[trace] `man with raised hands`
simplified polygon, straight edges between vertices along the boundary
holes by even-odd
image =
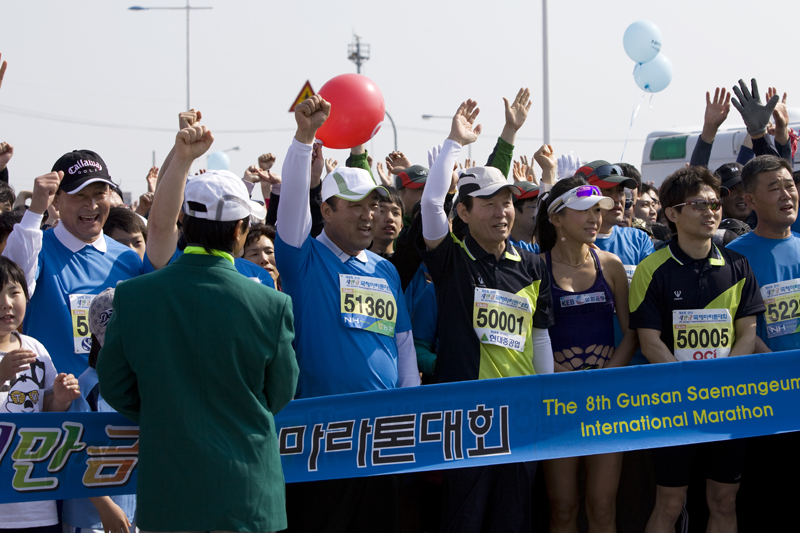
[[[361,168],[337,167],[324,179],[321,191],[321,211],[326,227],[316,239],[310,236],[309,189],[311,185],[312,148],[317,131],[329,117],[331,105],[319,96],[313,96],[295,107],[297,130],[283,165],[281,198],[277,216],[276,259],[282,278],[282,288],[293,300],[296,333],[295,346],[300,373],[296,397],[305,398],[420,385],[410,321],[397,272],[390,262],[365,249],[372,243],[372,229],[378,222],[380,197],[386,195],[385,189],[377,185],[368,172]],[[287,485],[287,509],[290,531],[399,531],[399,479],[395,476],[378,476]],[[314,502],[313,512],[309,512],[308,502]]]
[[[177,137],[173,147],[162,166],[161,174],[148,219],[148,236],[143,268],[145,273],[160,269],[176,260],[182,253],[187,244],[178,225],[182,212],[184,193],[190,169],[195,159],[185,157],[176,158],[180,144],[202,142],[207,150],[213,142],[213,136],[206,126],[200,126],[201,112],[193,109],[179,114],[179,127],[182,135]],[[274,289],[274,281],[264,269],[240,257],[235,257],[234,262],[235,269],[247,278]],[[212,173],[226,178],[235,177],[232,173],[226,170],[212,170],[205,173]],[[263,207],[254,211],[254,217],[262,219],[266,216],[266,211]]]
[[[444,209],[444,200],[450,186],[452,168],[463,147],[475,141],[482,127],[473,125],[479,111],[476,102],[469,100],[461,104],[452,121],[451,131],[432,167],[421,199],[422,238],[416,243],[434,283],[438,308],[439,349],[432,380],[439,383],[552,373],[554,365],[548,329],[553,323],[549,276],[544,261],[533,253],[509,244],[509,236],[515,218],[514,197],[521,194],[519,187],[508,182],[502,172],[493,167],[473,167],[462,174],[458,182],[458,214],[470,230],[463,243],[450,231]],[[530,531],[530,494],[536,463],[520,463],[443,471],[444,492],[442,531]],[[505,327],[492,327],[486,317],[503,313],[508,318]]]
[[[88,313],[92,298],[104,290],[142,273],[142,262],[137,253],[103,234],[103,228],[111,206],[111,187],[115,185],[102,158],[90,149],[66,153],[56,162],[51,172],[35,179],[30,207],[10,234],[3,255],[17,263],[25,273],[30,299],[23,327],[24,333],[38,339],[47,349],[59,371],[80,375],[88,368],[88,357],[91,347]],[[44,214],[52,204],[60,213],[60,222],[54,229],[43,232],[40,228]]]

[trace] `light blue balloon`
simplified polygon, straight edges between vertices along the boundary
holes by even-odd
[[[631,24],[626,30],[623,37],[623,45],[627,55],[633,60],[638,63],[646,63],[654,59],[660,52],[662,45],[662,35],[660,30],[654,23],[644,20],[640,20]]]
[[[207,170],[228,170],[230,165],[230,160],[228,156],[225,152],[221,151],[216,152],[212,153],[207,157]]]
[[[634,78],[637,85],[646,92],[655,93],[662,91],[670,84],[673,76],[673,67],[669,59],[664,54],[659,54],[652,60],[643,64],[637,64],[634,70]]]

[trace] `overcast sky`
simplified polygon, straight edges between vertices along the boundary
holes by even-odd
[[[242,0],[192,0],[192,5],[214,7],[191,12],[191,102],[217,137],[211,151],[241,147],[230,154],[232,171],[239,174],[263,152],[276,153],[279,168],[294,131],[294,120],[288,109],[307,79],[317,91],[328,79],[356,68],[346,55],[354,30],[371,46],[371,58],[361,71],[377,84],[396,123],[399,147],[415,161],[427,165],[426,150],[447,138],[449,120],[421,120],[421,114],[452,115],[462,100],[472,97],[479,102],[484,133],[474,147],[473,157],[484,161],[503,127],[503,96],[511,98],[521,86],[531,87],[533,104],[528,121],[519,134],[516,153],[530,155],[542,144],[541,2],[497,1],[436,2],[412,0],[402,3],[352,0],[289,2]],[[83,147],[99,152],[124,190],[142,194],[154,149],[158,163],[169,152],[186,98],[186,11],[128,11],[130,5],[181,7],[182,0],[102,0],[46,1],[0,0],[0,54],[10,63],[0,94],[0,139],[16,146],[9,170],[17,191],[31,187],[33,178],[47,172],[60,154]],[[771,85],[789,93],[789,107],[800,107],[796,68],[799,44],[789,21],[798,20],[800,2],[778,1],[763,4],[768,10],[748,1],[706,2],[678,0],[670,1],[549,1],[551,122],[554,151],[618,162],[638,94],[632,75],[634,65],[622,48],[623,31],[633,21],[646,18],[661,27],[664,53],[673,62],[675,78],[667,89],[644,102],[631,132],[624,160],[639,166],[646,135],[652,131],[700,129],[705,103],[705,91],[720,85],[730,88],[739,78],[758,78],[763,92]],[[393,148],[393,134],[388,122],[367,147],[379,161]],[[724,128],[743,125],[734,108]],[[346,152],[327,151],[343,163]]]

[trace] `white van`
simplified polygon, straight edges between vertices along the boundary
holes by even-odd
[[[697,130],[688,132],[672,131],[661,131],[650,133],[647,137],[642,158],[641,172],[643,182],[654,182],[658,188],[667,176],[689,163],[701,130]],[[742,143],[746,135],[746,131],[744,127],[718,131],[714,141],[708,166],[712,171],[723,164],[736,161]],[[790,120],[790,126],[796,132],[800,131],[800,108],[791,108],[789,112]],[[795,170],[800,170],[800,154],[796,154],[793,164]]]

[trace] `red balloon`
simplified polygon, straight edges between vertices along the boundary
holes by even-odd
[[[318,94],[332,105],[330,116],[317,132],[316,136],[326,148],[341,149],[349,149],[367,143],[379,130],[385,114],[385,105],[383,96],[378,87],[366,76],[351,73],[336,76],[323,85]]]

